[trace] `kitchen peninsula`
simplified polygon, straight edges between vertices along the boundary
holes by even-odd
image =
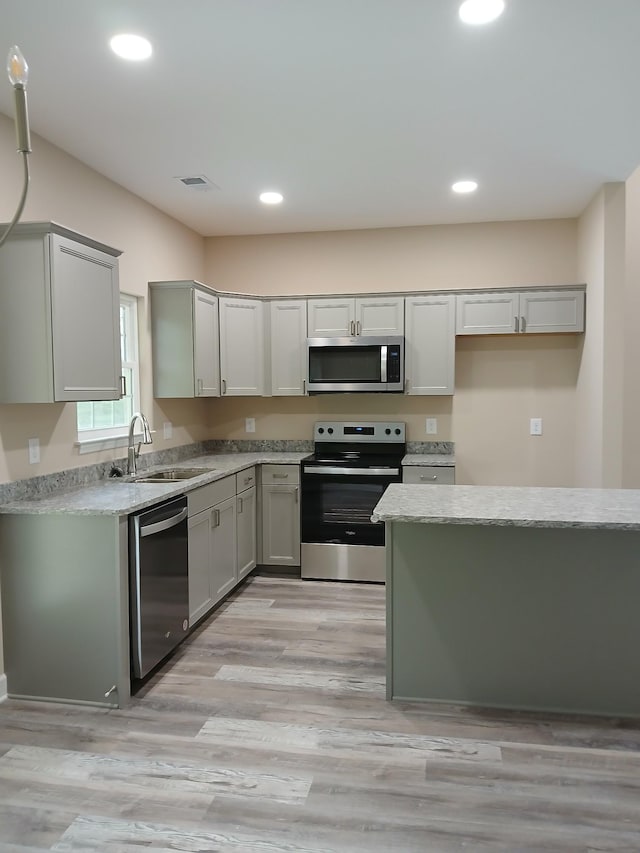
[[[374,510],[373,520],[387,524],[387,698],[426,700],[477,706],[640,717],[640,491],[597,489],[394,485],[390,486]]]

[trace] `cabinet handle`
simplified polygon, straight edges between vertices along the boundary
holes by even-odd
[[[514,332],[517,333],[518,333],[519,329],[519,327],[518,316],[514,317]]]
[[[223,395],[226,395],[227,388],[226,387],[226,379],[222,379],[222,391]]]
[[[521,321],[520,325],[522,333],[526,332],[526,320],[524,316],[521,316]]]
[[[238,513],[242,513],[243,511],[243,500],[240,496],[238,499]]]
[[[297,486],[294,489],[295,503],[297,504],[299,500],[299,490]]]
[[[350,321],[350,332],[351,336],[355,336],[355,323],[352,319],[352,321]]]
[[[117,690],[117,686],[114,684],[108,691],[104,693],[104,697],[107,698],[113,693]]]
[[[437,480],[437,475],[432,475],[428,477],[426,476],[428,475],[422,475],[421,473],[420,478],[421,480],[425,480],[429,479],[429,480],[433,481]]]
[[[283,473],[277,474],[279,473],[275,473],[272,475],[274,479],[286,479],[289,477],[289,473]]]
[[[218,509],[214,509],[213,514],[214,527],[219,527],[220,525],[220,510]]]
[[[203,392],[203,380],[198,378],[197,383],[197,396],[201,396]]]
[[[359,320],[356,323],[356,334],[358,337],[361,333],[361,324]]]
[[[303,395],[306,395],[306,380],[303,379],[303,384],[302,391]]]
[[[120,379],[120,396],[121,398],[126,397],[127,393],[126,382],[126,376],[121,374]]]

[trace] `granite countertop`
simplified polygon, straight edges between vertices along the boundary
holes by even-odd
[[[575,528],[640,530],[640,490],[534,487],[439,485],[433,486],[391,484],[374,509],[372,520],[378,522],[406,522],[558,528]]]
[[[444,467],[450,467],[455,466],[455,458],[454,454],[442,453],[409,453],[402,458],[402,466],[421,466]]]
[[[137,483],[126,477],[101,480],[93,484],[47,495],[41,498],[18,500],[0,505],[0,514],[18,514],[127,515],[158,503],[163,500],[183,494],[195,488],[224,478],[257,464],[298,464],[309,452],[263,452],[209,454],[192,457],[171,465],[153,466],[153,471],[171,468],[212,468],[211,472],[186,480],[163,483]],[[144,462],[138,471],[139,475],[145,473]]]

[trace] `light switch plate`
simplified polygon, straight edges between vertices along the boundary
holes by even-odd
[[[542,435],[542,418],[530,418],[530,435]]]
[[[427,434],[433,435],[437,434],[437,418],[426,418],[425,429]]]
[[[255,422],[255,418],[245,418],[245,431],[248,433],[255,433],[256,429]]]
[[[32,438],[28,440],[29,464],[35,464],[40,462],[40,447],[38,438]]]

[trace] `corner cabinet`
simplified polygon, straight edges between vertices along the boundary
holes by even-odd
[[[169,398],[220,397],[219,357],[218,296],[203,285],[193,281],[168,281],[164,282],[149,282],[152,344],[154,398]]]
[[[219,299],[220,315],[220,355],[221,389],[222,396],[260,396],[264,394],[264,325],[263,314],[263,304],[261,300],[248,298],[233,298],[224,296]]]
[[[497,334],[579,333],[584,331],[585,292],[581,290],[540,290],[516,292],[489,292],[458,294],[456,298],[456,335]]]
[[[404,298],[393,296],[369,296],[365,297],[308,299],[308,337],[380,336],[404,334]]]
[[[450,395],[454,394],[455,354],[455,296],[447,294],[419,297],[407,297],[405,301],[405,392],[410,395]]]
[[[116,400],[120,398],[121,357],[120,352],[118,258],[121,252],[55,223],[36,222],[18,224],[0,251],[0,403],[31,403]]]

